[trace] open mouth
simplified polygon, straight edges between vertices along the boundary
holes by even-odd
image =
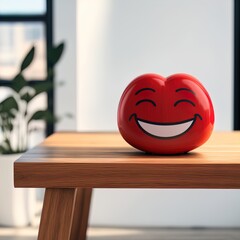
[[[172,138],[177,137],[184,134],[189,131],[194,124],[197,119],[198,116],[201,121],[203,119],[202,118],[199,114],[195,114],[193,118],[179,122],[171,123],[160,123],[152,122],[138,118],[136,114],[132,114],[129,120],[133,117],[134,117],[137,124],[142,131],[147,134],[154,137],[159,138]]]

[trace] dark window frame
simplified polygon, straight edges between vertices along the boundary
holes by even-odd
[[[240,4],[239,0],[234,0],[234,130],[240,130]]]
[[[27,14],[22,14],[20,15],[16,14],[12,14],[0,15],[0,23],[3,22],[40,22],[44,24],[45,28],[45,30],[46,52],[47,50],[53,47],[53,1],[51,0],[46,0],[46,12],[42,14],[31,15]],[[54,114],[54,89],[51,89],[47,94],[47,104],[49,111],[53,112]],[[46,135],[48,136],[54,132],[54,123],[47,123],[46,130]],[[0,79],[0,86],[8,87],[11,84],[9,80],[4,79]],[[28,82],[31,85],[33,85],[39,81],[43,81],[42,80],[36,79]],[[49,61],[47,59],[47,69],[51,68],[53,67]],[[48,80],[53,82],[54,78],[52,78]]]

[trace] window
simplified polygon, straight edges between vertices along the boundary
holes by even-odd
[[[0,14],[13,15],[29,15],[35,14],[33,15],[40,14],[45,14],[46,12],[46,1],[44,0],[1,0],[0,3]]]
[[[34,60],[24,73],[25,78],[29,80],[30,84],[34,84],[38,81],[44,81],[46,77],[46,73],[51,64],[46,60],[47,49],[52,48],[52,0],[0,0],[0,86],[8,87],[12,78],[17,74],[22,60],[34,44],[35,48],[35,55]],[[43,108],[46,107],[53,112],[53,89],[46,94],[44,94],[40,97],[39,101]],[[54,129],[53,123],[48,123],[46,130],[47,135],[51,134]]]
[[[36,47],[36,52],[35,56],[34,61],[29,68],[25,74],[26,79],[38,79],[40,80],[46,78],[46,48],[45,33],[45,28],[44,24],[40,22],[32,23],[20,22],[15,23],[0,23],[0,78],[8,80],[12,79],[17,73],[19,68],[19,64],[25,55],[33,45]]]

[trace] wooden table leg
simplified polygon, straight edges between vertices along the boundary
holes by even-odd
[[[87,229],[88,225],[88,221],[90,206],[91,203],[92,189],[82,189],[78,188],[77,190],[75,204],[72,227],[70,240],[85,240],[86,238]]]
[[[39,231],[38,240],[70,240],[71,229],[72,225],[73,215],[77,190],[73,188],[71,189],[46,189],[43,208],[40,225]]]

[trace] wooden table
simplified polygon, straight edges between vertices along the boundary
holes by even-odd
[[[49,137],[40,145],[29,151],[14,163],[14,177],[15,187],[38,188],[46,188],[38,239],[43,240],[81,240],[85,239],[92,188],[196,188],[219,189],[240,189],[240,132],[224,132],[213,134],[210,140],[203,146],[187,154],[175,156],[159,156],[149,155],[136,150],[130,146],[116,133],[57,133]]]

